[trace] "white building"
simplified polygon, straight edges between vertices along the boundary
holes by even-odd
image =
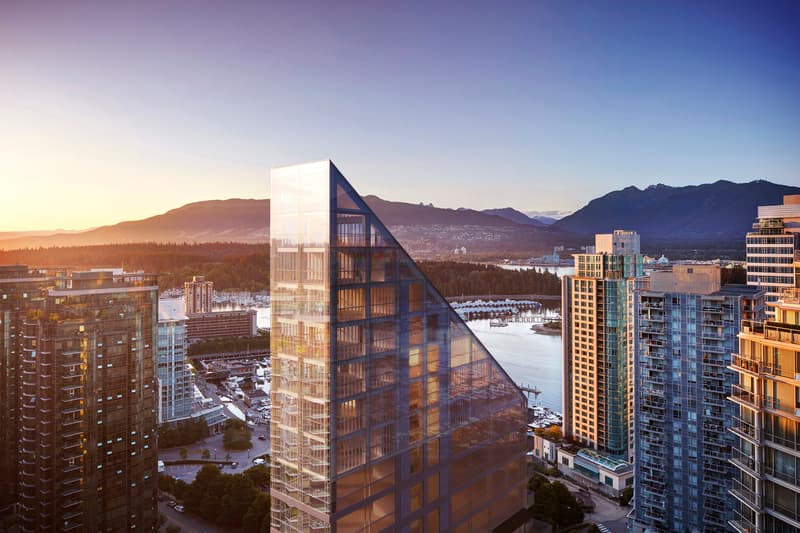
[[[785,289],[794,287],[794,264],[795,253],[800,247],[800,195],[786,195],[782,205],[758,206],[758,216],[752,232],[746,234],[746,256],[747,284],[764,288],[768,316],[774,316],[774,310],[771,305],[777,301]]]

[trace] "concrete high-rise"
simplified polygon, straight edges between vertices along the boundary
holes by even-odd
[[[731,515],[731,503],[727,495],[733,470],[729,454],[734,438],[726,431],[731,427],[733,406],[727,399],[735,374],[729,368],[732,353],[736,350],[741,320],[763,317],[763,294],[758,288],[741,285],[720,286],[720,269],[718,265],[676,265],[671,272],[652,272],[650,289],[635,292],[635,414],[634,418],[635,450],[634,533],[644,531],[725,531]]]
[[[106,271],[91,271],[53,279],[54,285],[44,290],[38,300],[25,307],[18,335],[22,335],[19,378],[19,459],[17,512],[22,532],[51,531],[154,531],[157,523],[156,494],[156,388],[155,371],[157,284],[154,276]]]
[[[187,315],[206,313],[212,313],[213,282],[205,280],[205,276],[193,276],[192,282],[184,282],[184,291],[185,311]]]
[[[735,470],[730,493],[734,499],[735,508],[730,524],[739,533],[764,532],[800,532],[800,289],[789,288],[772,305],[772,319],[765,321],[744,321],[739,338],[739,352],[732,357],[732,369],[738,374],[729,399],[735,404],[732,432],[735,437],[732,459]]]
[[[746,234],[746,254],[747,284],[762,287],[765,291],[768,315],[774,316],[772,305],[782,296],[784,290],[795,286],[793,262],[795,251],[800,249],[800,195],[786,195],[782,205],[759,206],[757,220],[752,231]]]
[[[272,531],[490,531],[526,505],[526,398],[426,278],[369,207],[330,161],[273,169],[271,179],[272,424]]]
[[[42,297],[41,291],[50,281],[45,275],[29,269],[25,265],[0,266],[0,515],[12,513],[16,500],[19,465],[19,420],[21,360],[23,349],[23,323],[27,316],[28,309],[39,304]]]
[[[562,277],[563,398],[564,434],[578,442],[609,454],[629,460],[632,449],[633,379],[633,338],[632,301],[638,278],[644,274],[638,233],[630,231],[615,230],[612,234],[596,235],[594,254],[575,254],[575,275]]]

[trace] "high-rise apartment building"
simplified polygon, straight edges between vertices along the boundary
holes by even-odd
[[[613,234],[596,235],[594,254],[575,254],[575,275],[562,277],[563,398],[564,434],[583,444],[628,460],[633,448],[631,418],[633,414],[633,338],[632,301],[638,278],[644,273],[638,233],[630,231],[615,230]]]
[[[158,333],[157,374],[159,394],[158,419],[159,424],[172,422],[190,417],[192,413],[193,389],[193,381],[191,372],[187,368],[186,348],[187,342],[187,318],[184,311],[184,302],[179,299],[160,299],[158,307]]]
[[[645,531],[725,531],[731,515],[731,502],[727,494],[734,467],[729,462],[733,438],[727,431],[731,426],[733,406],[727,399],[735,374],[729,368],[732,353],[736,350],[741,319],[757,318],[763,314],[763,294],[758,288],[741,285],[720,286],[720,270],[718,265],[676,265],[671,272],[652,272],[650,290],[637,291],[635,301],[635,414],[634,418],[635,450],[634,533]]]
[[[772,319],[764,321],[744,321],[739,338],[739,352],[732,357],[732,370],[738,373],[729,398],[735,405],[735,414],[731,431],[737,439],[731,454],[735,472],[730,493],[734,498],[735,509],[730,524],[738,533],[767,532],[783,533],[800,531],[800,289],[787,289],[773,305]]]
[[[150,531],[156,528],[156,392],[155,367],[157,284],[154,276],[98,271],[76,272],[67,277],[56,277],[54,286],[43,290],[40,300],[25,307],[18,335],[22,335],[19,378],[19,447],[17,511],[22,532],[53,531]]]
[[[526,398],[425,277],[376,216],[330,161],[273,169],[271,179],[272,424],[272,530],[277,531],[490,531],[526,505]]]
[[[29,308],[38,304],[41,298],[41,291],[50,282],[47,277],[22,265],[0,266],[0,515],[12,512],[16,499],[19,465],[19,437],[20,373],[23,339],[23,324]]]
[[[800,195],[786,195],[782,205],[759,206],[757,221],[753,226],[753,230],[746,235],[746,264],[748,285],[760,286],[765,290],[768,315],[774,316],[772,306],[781,296],[785,289],[794,287],[794,270],[793,266],[795,250],[800,250]]]
[[[184,289],[185,311],[187,315],[206,313],[212,313],[213,282],[206,281],[204,276],[193,276],[192,282],[184,282]]]

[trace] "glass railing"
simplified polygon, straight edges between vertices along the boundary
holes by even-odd
[[[761,406],[761,397],[755,393],[747,390],[737,385],[731,385],[731,392],[730,396],[736,400],[744,402],[749,404],[757,408]]]

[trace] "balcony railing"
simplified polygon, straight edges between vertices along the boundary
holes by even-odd
[[[756,360],[736,354],[732,354],[731,361],[732,366],[755,374],[759,373],[761,369],[761,363]]]
[[[747,470],[751,472],[757,476],[756,463],[755,459],[746,454],[740,450],[736,448],[732,448],[731,453],[731,461],[734,465],[743,470]]]
[[[733,479],[730,492],[733,496],[742,501],[751,507],[757,508],[761,508],[761,499],[760,495],[756,494],[755,491],[745,486],[739,480]]]
[[[734,510],[733,515],[733,519],[728,522],[733,529],[739,533],[763,533],[763,529],[759,528],[752,522],[746,518],[738,511]]]
[[[737,385],[732,385],[730,397],[735,400],[748,404],[754,408],[761,408],[761,396],[751,391],[749,391]]]
[[[730,430],[735,434],[742,436],[751,440],[758,441],[760,437],[757,429],[755,425],[738,417],[733,417],[732,424]]]

